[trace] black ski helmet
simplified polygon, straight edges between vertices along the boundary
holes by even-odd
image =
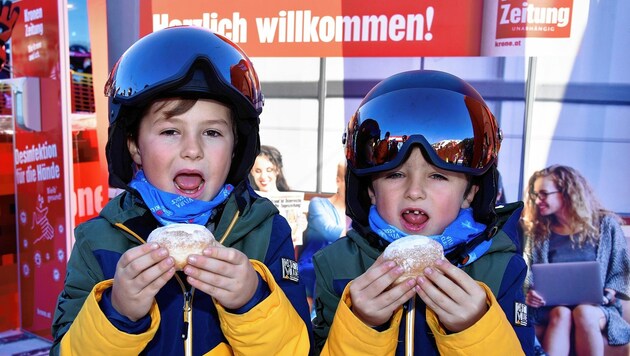
[[[190,26],[179,26],[156,31],[135,42],[120,58],[113,68],[105,87],[105,94],[109,99],[109,137],[106,147],[110,185],[124,189],[133,177],[133,163],[127,147],[128,129],[138,120],[142,108],[147,106],[155,99],[165,97],[188,97],[214,99],[229,105],[234,111],[237,143],[227,183],[236,184],[246,178],[259,151],[259,119],[264,101],[257,74],[249,58],[238,46],[226,38],[205,28]]]
[[[496,220],[495,205],[498,173],[496,163],[502,137],[495,118],[478,92],[467,82],[449,73],[429,70],[415,70],[396,74],[383,80],[369,91],[348,123],[343,139],[348,168],[346,174],[346,199],[347,213],[354,221],[367,226],[369,208],[371,204],[368,191],[372,174],[392,169],[403,163],[414,145],[420,145],[427,159],[436,166],[446,170],[464,173],[471,176],[474,183],[480,186],[471,205],[476,220],[489,225]]]

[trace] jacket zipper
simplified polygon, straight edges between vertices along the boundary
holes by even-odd
[[[194,294],[194,287],[189,291],[187,291],[183,282],[179,276],[175,273],[175,277],[180,286],[184,297],[183,310],[183,316],[184,324],[181,332],[181,336],[184,341],[184,355],[188,356],[192,355],[192,302]],[[146,243],[146,241],[141,237],[122,223],[117,223],[114,225],[128,233],[142,243]]]
[[[183,282],[180,277],[176,273],[175,277],[181,288],[184,296],[183,315],[184,324],[182,329],[181,336],[184,341],[184,356],[192,356],[192,305],[195,288],[194,287],[189,291],[187,291]],[[240,215],[239,211],[237,210],[224,234],[219,241],[222,244],[229,234],[235,225]],[[128,228],[122,223],[117,223],[114,225],[125,231],[133,236],[142,243],[146,243],[146,241],[133,231]]]
[[[182,339],[186,340],[188,337],[189,332],[190,320],[192,316],[191,314],[192,292],[187,290],[184,294],[184,299],[183,314],[184,324],[182,330]]]
[[[178,275],[175,275],[176,279],[180,285],[182,289],[184,297],[183,310],[183,325],[181,333],[181,336],[184,342],[184,355],[188,356],[192,355],[192,342],[193,338],[192,327],[192,305],[195,288],[191,288],[191,290],[187,291],[183,283]]]

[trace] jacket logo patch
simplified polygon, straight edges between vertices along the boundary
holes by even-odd
[[[283,279],[287,279],[295,282],[299,282],[299,280],[298,265],[296,261],[289,259],[285,258],[281,258],[282,268],[282,277]]]
[[[515,302],[515,312],[514,321],[515,325],[523,326],[527,326],[528,324],[528,309],[527,305],[519,302]]]

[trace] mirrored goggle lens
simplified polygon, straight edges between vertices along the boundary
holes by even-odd
[[[423,145],[433,164],[444,169],[476,175],[484,173],[497,156],[500,144],[500,134],[494,118],[485,105],[470,97],[452,91],[437,89],[415,88],[395,91],[374,98],[362,105],[350,121],[346,135],[346,150],[351,168],[359,175],[369,174],[394,168],[401,164],[409,148],[415,143]]]
[[[222,36],[201,28],[189,27],[176,27],[162,30],[163,33],[153,33],[141,39],[123,55],[112,71],[105,87],[105,95],[123,104],[131,103],[135,99],[176,84],[184,78],[191,67],[196,61],[204,62],[212,67],[221,81],[232,86],[246,98],[259,113],[262,109],[263,99],[258,78],[248,58],[240,48]]]

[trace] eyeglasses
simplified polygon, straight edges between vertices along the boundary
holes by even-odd
[[[548,196],[552,194],[559,193],[559,191],[555,191],[547,192],[546,191],[534,192],[533,191],[529,193],[529,195],[531,200],[536,200],[537,198],[541,200],[546,200]]]

